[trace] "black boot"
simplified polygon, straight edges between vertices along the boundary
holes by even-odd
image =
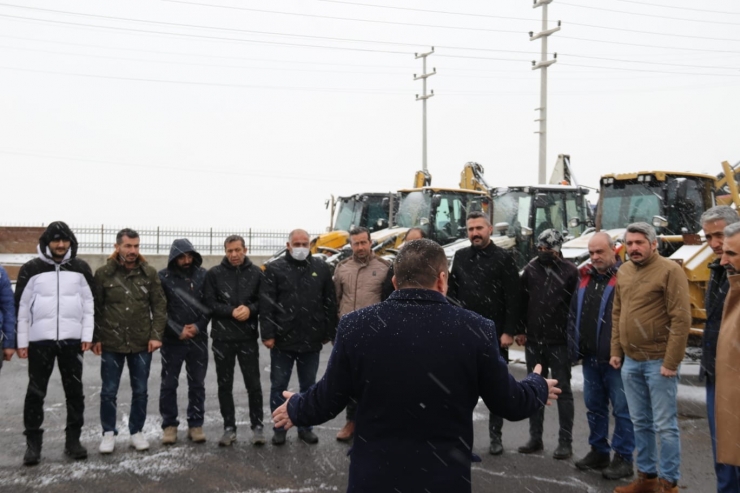
[[[34,433],[32,434],[27,434],[27,447],[23,461],[24,465],[29,466],[37,465],[40,461],[41,457],[42,439],[42,433]]]
[[[609,466],[610,458],[609,454],[603,454],[592,448],[590,452],[583,458],[575,462],[575,466],[580,470],[588,470],[592,469],[599,470],[603,469]]]
[[[80,431],[74,432],[67,432],[66,437],[64,453],[70,457],[75,460],[81,460],[86,459],[88,455],[86,448],[81,445],[80,440]]]
[[[518,448],[518,452],[524,454],[529,454],[543,450],[543,443],[541,439],[538,440],[531,437],[528,442],[524,445]]]

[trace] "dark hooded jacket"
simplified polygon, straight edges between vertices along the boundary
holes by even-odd
[[[546,267],[537,258],[531,261],[525,266],[521,278],[521,298],[520,305],[521,319],[528,342],[550,345],[566,345],[568,341],[567,332],[567,323],[571,299],[578,286],[578,270],[575,265],[556,256],[552,265]]]
[[[456,251],[449,280],[447,296],[462,307],[473,311],[495,323],[498,335],[507,334],[513,337],[517,332],[519,309],[519,275],[513,258],[508,252],[497,246],[491,241],[488,246],[482,249],[469,247]]]
[[[717,345],[725,301],[729,288],[729,282],[725,268],[720,264],[718,259],[710,264],[710,277],[705,296],[706,323],[702,334],[702,349],[700,379],[707,377],[713,384],[716,370],[716,363]]]
[[[23,313],[23,347],[27,347],[28,341],[51,340],[57,341],[67,339],[79,343],[80,336],[68,337],[70,333],[92,334],[93,323],[91,298],[95,290],[92,270],[86,262],[76,257],[78,246],[77,239],[67,224],[61,221],[51,222],[41,236],[37,247],[38,257],[21,266],[17,280],[15,294],[15,311]],[[53,258],[49,246],[50,242],[59,239],[70,240],[70,247],[64,259],[58,264]],[[38,327],[56,325],[55,335],[38,338],[38,333],[33,334],[29,332],[35,321]],[[24,309],[20,311],[21,299],[25,299]],[[44,334],[50,334],[49,330],[43,330]],[[26,293],[27,287],[30,291]]]
[[[326,263],[309,255],[305,261],[298,261],[287,252],[285,256],[267,265],[263,285],[261,289],[261,308],[260,319],[262,340],[275,339],[275,347],[282,350],[300,352],[316,352],[321,350],[323,341],[334,340],[338,316],[335,288],[330,270]]]
[[[206,275],[205,292],[205,303],[212,311],[212,321],[211,336],[213,340],[239,342],[256,340],[258,336],[258,317],[260,308],[259,297],[259,292],[262,279],[262,272],[247,256],[241,265],[233,267],[226,256],[220,264],[211,268]],[[246,306],[250,311],[250,317],[244,321],[238,321],[232,315],[233,310],[241,305]]]
[[[168,267],[158,272],[167,300],[167,324],[163,338],[163,344],[170,344],[207,343],[207,327],[210,320],[210,309],[205,306],[204,298],[206,275],[207,271],[202,267],[202,258],[188,239],[177,239],[172,244],[168,260]],[[184,325],[195,324],[199,332],[194,338],[187,340],[179,340]],[[183,270],[177,266],[176,259],[181,255],[189,252],[193,257],[192,264],[188,270]]]

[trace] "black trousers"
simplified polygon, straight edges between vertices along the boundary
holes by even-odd
[[[574,420],[574,403],[570,380],[571,380],[571,364],[567,345],[549,346],[528,341],[525,347],[525,351],[527,371],[531,372],[537,364],[542,364],[542,377],[558,379],[558,386],[562,392],[558,397],[557,402],[559,421],[559,442],[572,443],[572,432]],[[530,417],[530,438],[537,440],[542,440],[545,407]],[[552,377],[548,376],[551,371]]]
[[[214,340],[212,344],[217,375],[218,393],[221,414],[224,421],[224,427],[236,428],[235,409],[233,395],[234,369],[237,359],[241,370],[248,396],[251,428],[263,425],[263,399],[260,379],[259,360],[259,349],[257,340],[235,342]]]
[[[44,419],[43,407],[49,381],[56,359],[59,369],[66,398],[67,418],[65,431],[69,434],[74,434],[78,436],[84,423],[84,397],[82,380],[83,356],[80,344],[60,345],[44,345],[31,342],[28,349],[28,364],[29,382],[24,407],[24,423],[26,436],[43,434],[42,424]]]

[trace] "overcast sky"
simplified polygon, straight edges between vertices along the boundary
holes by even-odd
[[[531,69],[531,60],[539,59],[540,41],[530,41],[528,31],[540,31],[542,9],[525,0],[269,0],[129,0],[123,1],[11,0],[0,3],[0,159],[2,166],[1,224],[39,224],[61,219],[73,224],[258,228],[320,230],[330,222],[323,202],[331,195],[389,191],[411,186],[414,172],[421,167],[421,82],[412,79],[422,68],[414,53],[436,48],[427,64],[438,71],[428,82],[435,95],[428,103],[428,162],[434,185],[456,187],[465,161],[476,161],[484,165],[488,183],[498,186],[532,184],[537,179],[539,72]],[[556,0],[548,7],[552,26],[562,20],[562,30],[549,38],[549,51],[559,55],[549,72],[548,175],[559,153],[569,153],[579,182],[596,187],[601,173],[659,169],[718,173],[721,161],[740,162],[740,4],[732,0],[652,0],[648,2],[628,0]]]

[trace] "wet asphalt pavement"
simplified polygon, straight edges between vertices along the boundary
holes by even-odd
[[[108,456],[99,455],[99,358],[86,352],[83,378],[85,383],[86,407],[82,441],[89,451],[88,460],[75,462],[63,455],[65,414],[64,397],[58,370],[52,376],[45,406],[45,431],[41,465],[24,468],[22,461],[25,445],[22,416],[27,380],[27,363],[15,357],[0,370],[0,387],[3,396],[0,403],[0,491],[24,492],[158,492],[301,493],[345,491],[349,466],[348,445],[336,441],[335,436],[344,423],[344,415],[314,429],[321,441],[315,446],[299,442],[295,429],[289,431],[287,444],[279,448],[270,444],[271,431],[267,431],[268,444],[262,447],[251,447],[246,392],[236,369],[235,388],[239,440],[233,447],[219,448],[217,443],[222,431],[222,421],[219,413],[214,363],[211,357],[207,378],[206,419],[204,428],[209,440],[203,445],[187,442],[184,415],[186,404],[186,383],[183,369],[178,395],[180,404],[181,422],[177,445],[161,446],[161,420],[158,414],[160,355],[154,355],[150,380],[148,416],[144,432],[152,442],[149,452],[137,452],[129,446],[127,426],[120,424],[127,416],[130,399],[130,384],[125,370],[119,395],[119,429],[115,452]],[[497,458],[488,454],[488,411],[481,402],[474,413],[475,437],[474,450],[484,461],[472,465],[473,492],[611,492],[615,486],[626,482],[604,480],[598,472],[581,472],[572,463],[589,451],[588,430],[583,402],[581,368],[575,367],[573,381],[575,396],[574,459],[559,461],[550,458],[557,444],[557,410],[555,405],[546,411],[544,451],[530,456],[518,454],[515,449],[528,439],[528,422],[505,423],[503,440],[505,453]],[[681,480],[679,485],[683,491],[697,493],[716,491],[702,386],[696,377],[697,363],[685,362],[679,393],[679,406],[682,452]],[[263,346],[260,356],[264,400],[267,407],[269,391],[269,353]],[[523,362],[513,361],[509,370],[519,379],[526,375]],[[319,375],[323,374],[330,350],[324,347]],[[523,352],[512,351],[512,358],[523,357]],[[290,388],[297,388],[295,371]],[[270,411],[265,408],[266,421]]]

